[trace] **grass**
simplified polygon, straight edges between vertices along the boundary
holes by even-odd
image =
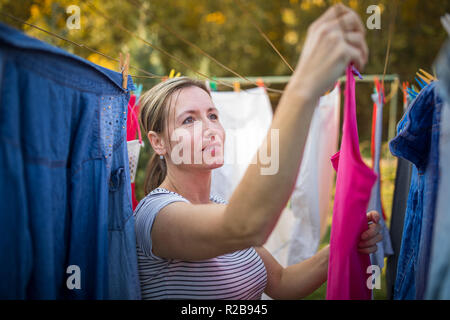
[[[389,228],[390,222],[390,217],[392,206],[393,195],[395,179],[396,165],[396,159],[390,155],[387,144],[386,142],[382,147],[381,162],[380,161],[381,177],[381,192],[382,202],[386,218],[386,223]],[[386,282],[386,258],[385,261],[385,266],[382,271],[381,278],[381,289],[374,289],[374,300],[383,300],[387,299]],[[326,297],[326,283],[325,283],[304,300],[324,300]],[[361,154],[365,163],[370,166],[371,163],[369,143],[361,143]],[[321,248],[328,244],[330,240],[331,224],[331,211],[330,213],[330,218],[327,232],[321,241],[319,248]],[[335,186],[333,186],[333,198],[334,196]]]

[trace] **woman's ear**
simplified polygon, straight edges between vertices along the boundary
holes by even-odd
[[[160,135],[154,131],[149,131],[147,135],[151,145],[153,149],[158,155],[162,155],[166,154],[165,142],[164,141]]]

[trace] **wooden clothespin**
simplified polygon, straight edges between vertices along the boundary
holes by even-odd
[[[234,92],[240,92],[240,84],[237,80],[233,85],[234,85]]]
[[[128,72],[129,66],[129,61],[130,57],[129,53],[127,53],[125,61],[123,60],[123,56],[121,52],[119,55],[119,69],[122,74],[122,85],[123,89],[127,89]]]

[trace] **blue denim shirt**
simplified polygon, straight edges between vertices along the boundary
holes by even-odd
[[[140,299],[140,293],[135,245],[134,222],[131,200],[130,183],[126,142],[126,115],[129,91],[133,89],[131,77],[128,78],[128,89],[122,89],[122,74],[104,68],[33,38],[0,23],[0,235],[0,299]]]
[[[440,113],[442,102],[435,90],[436,82],[433,82],[424,88],[408,108],[398,127],[398,135],[390,143],[391,154],[405,159],[413,163],[410,189],[405,217],[402,243],[398,263],[396,281],[394,289],[394,299],[422,299],[424,293],[430,253],[432,229],[434,221],[434,208],[437,191],[439,154],[438,152]]]
[[[432,246],[429,270],[428,274],[426,294],[426,299],[450,299],[450,221],[449,206],[450,184],[450,172],[449,168],[450,158],[450,40],[447,40],[440,53],[436,62],[436,68],[439,81],[437,86],[438,94],[442,97],[444,102],[441,113],[441,124],[439,142],[439,183],[434,225]]]

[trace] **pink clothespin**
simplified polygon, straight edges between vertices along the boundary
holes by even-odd
[[[363,78],[359,72],[354,66],[353,64],[352,66],[352,70],[353,74],[357,76],[361,79],[363,79]]]

